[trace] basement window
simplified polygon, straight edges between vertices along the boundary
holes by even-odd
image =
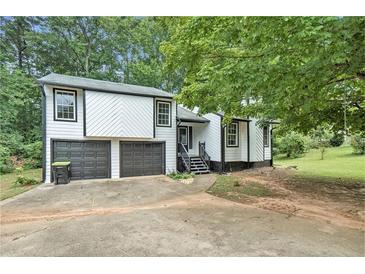
[[[55,120],[60,121],[66,121],[75,122],[77,121],[76,112],[76,91],[67,90],[55,89],[54,92],[54,98],[55,116]]]

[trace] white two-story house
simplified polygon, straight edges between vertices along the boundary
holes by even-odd
[[[197,173],[205,173],[211,171],[233,171],[258,166],[271,165],[271,126],[258,127],[255,119],[236,118],[227,126],[223,124],[223,114],[211,113],[201,116],[195,112],[177,105],[172,94],[155,88],[117,83],[51,73],[39,79],[42,88],[43,102],[43,182],[52,183],[51,162],[67,160],[71,162],[71,180],[86,179],[116,178],[133,176],[167,174],[178,171],[189,171]]]

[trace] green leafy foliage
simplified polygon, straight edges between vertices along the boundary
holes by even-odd
[[[345,138],[344,139],[344,134],[340,132],[336,133],[335,133],[330,140],[330,145],[333,147],[337,147],[341,146],[344,142]]]
[[[193,173],[181,172],[175,172],[168,175],[168,176],[174,180],[180,180],[189,179],[194,177],[194,174]]]
[[[326,148],[330,147],[330,139],[331,139],[333,135],[332,134],[327,128],[323,127],[318,127],[310,133],[310,135],[312,139],[311,147],[314,148],[319,148],[321,155],[321,161],[322,159],[323,161],[326,150]]]
[[[182,90],[178,97],[179,101],[189,107],[199,106],[202,113],[223,111],[229,116],[245,116],[258,117],[263,120],[280,119],[282,125],[291,130],[306,133],[319,126],[329,124],[335,131],[343,129],[345,108],[347,116],[347,126],[352,132],[365,130],[365,35],[365,17],[184,17],[171,19],[174,30],[170,40],[163,43],[161,47],[167,58],[166,66],[172,69],[177,66],[185,68],[184,83]],[[252,100],[250,106],[245,106],[241,103],[248,98]]]
[[[162,41],[166,40],[170,36],[169,27],[164,20],[153,17],[99,17],[95,16],[79,17],[0,17],[0,117],[1,122],[0,135],[0,146],[7,149],[1,152],[0,163],[0,173],[12,171],[16,167],[22,166],[26,169],[40,167],[41,161],[41,92],[36,79],[51,72],[155,87],[164,89],[168,91],[177,91],[182,83],[181,77],[174,71],[164,69],[163,64],[165,59],[159,48]]]
[[[278,139],[278,142],[279,152],[284,154],[289,158],[296,158],[302,156],[303,156],[303,154],[309,150],[309,141],[306,137],[299,133],[294,132],[290,132],[290,133]]]
[[[14,166],[13,163],[10,158],[11,155],[10,150],[9,148],[3,145],[0,145],[0,174],[5,173],[9,173],[13,171],[14,170]]]
[[[362,134],[358,134],[351,137],[351,145],[353,149],[355,154],[365,154],[365,135],[364,133]]]
[[[24,156],[27,160],[25,164],[25,168],[30,169],[36,168],[40,168],[42,165],[42,143],[41,141],[37,141],[26,145],[24,145]]]
[[[13,184],[15,186],[20,186],[35,185],[40,183],[39,181],[33,178],[27,177],[21,175],[19,176],[18,176],[16,180]]]

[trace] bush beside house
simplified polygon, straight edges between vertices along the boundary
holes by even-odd
[[[351,141],[351,145],[353,148],[355,154],[365,154],[365,134],[359,134],[352,136]]]

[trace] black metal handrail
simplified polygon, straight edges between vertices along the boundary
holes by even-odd
[[[208,153],[206,152],[205,147],[205,142],[199,142],[199,156],[204,162],[208,167],[210,170],[210,157]]]
[[[184,145],[180,143],[178,143],[180,154],[184,164],[188,172],[192,171],[191,170],[191,163],[190,156],[189,156],[187,151]]]

